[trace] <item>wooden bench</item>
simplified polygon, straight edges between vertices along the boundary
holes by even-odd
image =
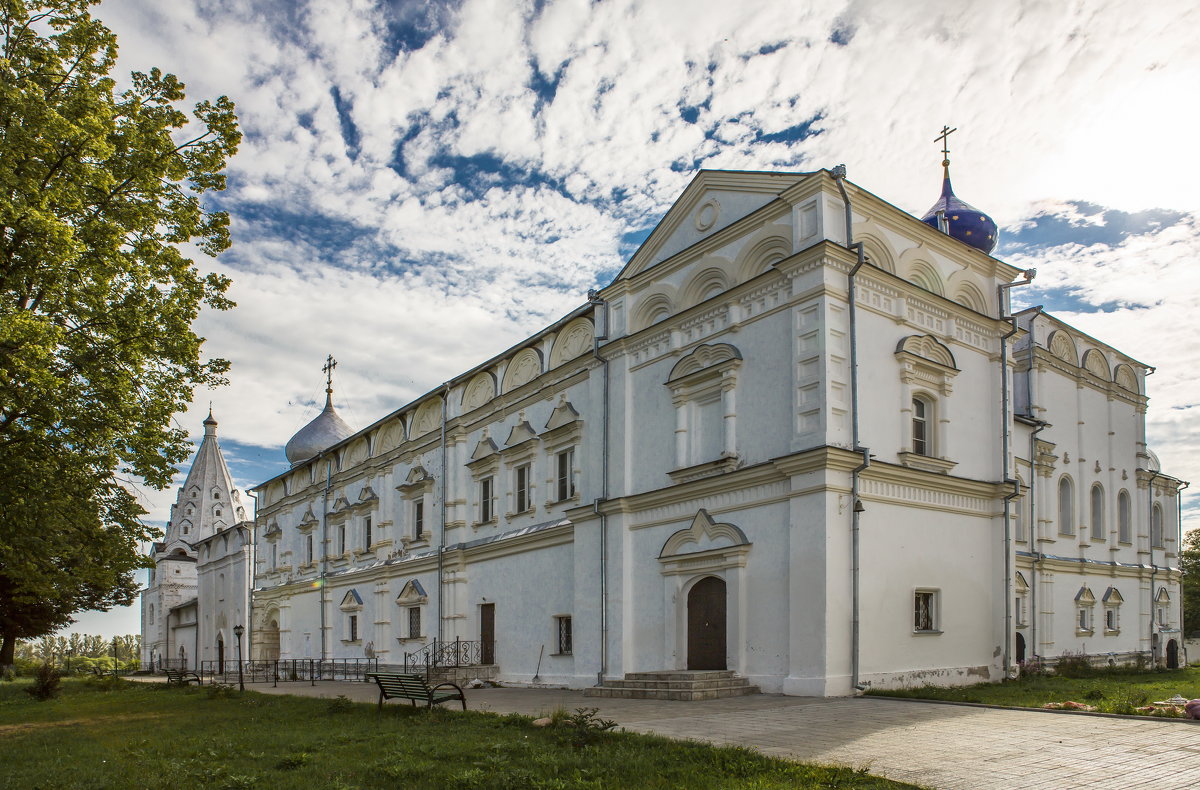
[[[466,708],[464,691],[454,683],[441,683],[431,688],[422,676],[414,674],[386,673],[367,673],[366,677],[375,681],[380,689],[379,706],[381,710],[384,700],[397,698],[410,700],[414,707],[421,700],[430,708],[434,705],[456,700],[460,701],[464,712]]]
[[[179,670],[167,669],[165,670],[168,680],[168,684],[178,684],[183,685],[194,682],[199,685],[203,684],[200,678],[195,672],[186,672]]]

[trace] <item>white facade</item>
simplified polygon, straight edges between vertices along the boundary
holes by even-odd
[[[967,683],[1003,677],[1020,655],[1164,653],[1178,623],[1177,481],[1161,474],[1145,445],[1145,366],[1047,316],[1001,317],[997,295],[1019,271],[936,230],[851,184],[852,236],[866,251],[865,265],[846,246],[845,205],[831,173],[704,172],[695,179],[615,281],[558,323],[259,486],[252,629],[255,658],[373,657],[396,666],[435,640],[472,642],[502,680],[586,687],[629,672],[691,668],[730,668],[767,691],[811,695],[848,695],[857,684]],[[1080,540],[1095,483],[1108,518],[1100,535]],[[1057,484],[1067,474],[1074,485],[1071,534],[1058,523]],[[1115,532],[1120,492],[1128,495],[1130,541]],[[1152,507],[1162,514],[1161,546],[1150,537]],[[1054,337],[1070,337],[1078,353],[1072,363]],[[1102,628],[1110,608],[1118,608],[1119,628]],[[1093,612],[1092,629],[1079,627],[1080,610]],[[1165,625],[1150,623],[1166,600]]]
[[[172,510],[163,541],[152,544],[150,555],[154,561],[147,587],[142,592],[142,666],[199,668],[201,660],[236,659],[233,626],[248,623],[248,575],[251,532],[239,490],[235,489],[217,440],[217,422],[210,414],[204,423],[205,434]]]

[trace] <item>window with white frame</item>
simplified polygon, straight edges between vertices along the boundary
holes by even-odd
[[[373,523],[371,515],[363,518],[363,550],[365,551],[370,549],[374,542],[373,535]]]
[[[558,453],[555,457],[556,481],[556,490],[557,500],[561,502],[571,498],[575,495],[574,466],[575,451],[572,447]]]
[[[479,499],[479,523],[485,523],[491,522],[495,517],[495,479],[493,475],[489,475],[480,479],[478,483]]]
[[[1127,544],[1132,542],[1131,513],[1131,502],[1130,497],[1127,491],[1123,490],[1118,494],[1118,542]]]
[[[363,601],[356,589],[350,589],[344,596],[339,606],[344,618],[342,641],[356,644],[361,638],[360,627],[360,617],[363,607]]]
[[[742,361],[740,351],[729,343],[700,345],[678,361],[672,369],[665,384],[671,390],[676,416],[674,435],[676,447],[675,458],[676,470],[670,475],[678,482],[695,478],[697,466],[713,467],[700,474],[716,473],[731,468],[737,464],[736,407],[737,377]]]
[[[555,617],[556,635],[556,654],[561,655],[568,655],[572,653],[573,646],[572,637],[572,617],[569,615],[560,615]]]
[[[424,588],[418,580],[414,578],[406,582],[396,599],[396,603],[401,607],[403,618],[400,622],[400,627],[403,631],[397,638],[401,640],[422,639],[422,608],[428,601]]]
[[[1123,598],[1118,590],[1114,587],[1109,586],[1102,598],[1105,619],[1104,626],[1105,633],[1108,635],[1115,635],[1119,633],[1120,629],[1120,621],[1119,614],[1120,606],[1123,602]]]
[[[305,563],[309,565],[314,564],[314,538],[312,534],[305,534]]]
[[[899,368],[902,398],[899,403],[902,446],[899,452],[900,463],[909,467],[945,474],[957,464],[947,456],[951,437],[948,433],[950,397],[953,391],[953,381],[958,373],[953,353],[933,335],[911,335],[900,340],[895,353]]]
[[[1165,587],[1161,587],[1158,593],[1155,597],[1155,620],[1160,627],[1168,627],[1169,623],[1169,613],[1171,600],[1170,596]]]
[[[1163,511],[1160,505],[1156,504],[1152,508],[1151,529],[1151,544],[1153,548],[1163,548],[1164,544],[1163,515]]]
[[[932,437],[930,426],[933,416],[933,406],[929,398],[922,397],[912,398],[912,445],[914,453],[927,456],[934,455]]]
[[[523,513],[531,508],[530,484],[531,472],[531,464],[526,463],[516,466],[513,471],[514,514]]]
[[[412,467],[407,474],[405,482],[396,487],[403,497],[401,511],[407,523],[406,534],[401,535],[401,541],[406,545],[415,542],[422,542],[428,540],[429,526],[427,520],[429,512],[428,504],[432,495],[434,478],[419,464]]]
[[[939,612],[939,598],[938,591],[933,589],[919,589],[914,592],[914,611],[913,630],[917,633],[940,633]]]
[[[338,525],[337,532],[337,553],[340,555],[345,554],[347,549],[346,542],[346,526],[344,523]]]
[[[1028,584],[1023,574],[1018,571],[1014,577],[1014,588],[1015,592],[1014,611],[1015,628],[1023,628],[1028,626],[1028,610],[1029,588]]]
[[[412,501],[412,534],[414,540],[424,540],[426,529],[425,516],[425,503],[423,498]]]
[[[350,614],[348,617],[348,627],[347,625],[348,640],[352,642],[358,641],[358,614]]]
[[[1092,486],[1090,499],[1091,533],[1092,540],[1103,540],[1107,537],[1105,535],[1104,516],[1104,494],[1102,486],[1099,483]]]
[[[1096,601],[1094,595],[1088,586],[1084,585],[1075,597],[1077,622],[1076,620],[1077,635],[1083,636],[1092,634],[1094,630],[1094,623],[1093,614]]]
[[[1058,534],[1065,536],[1074,535],[1074,496],[1072,480],[1065,476],[1060,479],[1058,486]]]

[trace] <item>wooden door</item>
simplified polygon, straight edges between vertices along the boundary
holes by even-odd
[[[495,664],[495,630],[494,603],[488,603],[480,605],[480,664],[489,665]]]
[[[715,577],[706,577],[695,584],[688,593],[687,602],[688,621],[687,644],[687,669],[692,670],[723,670],[727,669],[726,656],[726,586],[724,581]]]
[[[1178,643],[1173,639],[1168,641],[1166,649],[1166,665],[1168,669],[1179,669]]]

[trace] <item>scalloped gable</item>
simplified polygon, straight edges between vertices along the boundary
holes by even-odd
[[[665,541],[659,556],[661,558],[706,551],[712,549],[749,545],[749,541],[741,529],[732,524],[714,522],[707,510],[700,508],[690,526],[674,533]]]
[[[700,170],[619,274],[615,280],[630,278],[721,230],[775,200],[780,193],[805,179],[813,173]]]
[[[956,362],[950,349],[931,335],[911,335],[904,338],[897,344],[896,353],[907,353],[941,365],[945,367],[957,370]]]

